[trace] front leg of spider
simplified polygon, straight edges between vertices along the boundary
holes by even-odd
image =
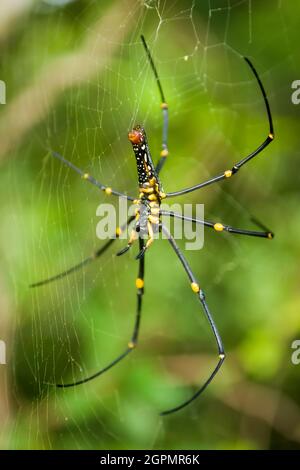
[[[269,130],[266,138],[256,149],[233,165],[232,169],[228,169],[218,175],[203,182],[194,186],[177,191],[167,193],[165,197],[173,197],[192,192],[225,179],[230,179],[234,175],[245,165],[264,150],[274,139],[274,129],[271,111],[267,95],[262,82],[255,68],[251,62],[248,58],[244,57],[245,60],[252,72],[256,80],[263,98],[268,121]]]

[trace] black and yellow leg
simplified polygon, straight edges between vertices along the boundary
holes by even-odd
[[[258,221],[252,217],[252,221],[259,227],[264,231],[258,231],[241,229],[233,227],[232,226],[223,224],[219,222],[213,222],[202,220],[196,218],[185,216],[169,211],[161,210],[161,215],[170,217],[177,218],[195,223],[200,224],[213,229],[217,232],[228,231],[226,232],[237,234],[258,237],[270,239],[274,239],[274,233],[268,230],[266,226],[262,224]]]
[[[72,383],[60,384],[55,384],[59,388],[67,388],[76,386],[90,381],[106,372],[123,359],[132,351],[134,350],[137,344],[139,332],[141,318],[142,304],[142,299],[144,292],[144,276],[145,262],[143,257],[139,262],[138,276],[136,280],[137,296],[137,305],[135,322],[134,326],[133,333],[125,351],[109,364],[101,370],[90,376]],[[140,238],[139,240],[140,246],[141,251],[143,249],[144,243],[143,239]]]
[[[216,341],[218,350],[218,360],[217,364],[204,384],[187,400],[181,404],[171,409],[162,412],[161,415],[167,415],[180,410],[188,405],[198,397],[207,387],[213,379],[222,365],[225,359],[225,354],[223,344],[205,299],[205,295],[191,269],[186,259],[180,250],[174,239],[166,227],[162,223],[162,229],[186,272],[190,281],[190,286],[192,290],[197,296],[203,308],[206,317],[210,325]]]
[[[117,227],[116,232],[116,238],[113,238],[107,241],[101,248],[96,251],[90,256],[85,259],[79,263],[66,270],[51,277],[37,282],[30,285],[29,287],[38,287],[52,282],[61,279],[78,270],[89,264],[100,257],[113,243],[117,239],[119,238],[121,234],[128,225],[134,220],[134,216],[131,216],[127,221],[127,222],[120,227]]]
[[[115,190],[108,186],[104,185],[101,183],[88,173],[83,172],[82,170],[77,167],[71,162],[67,160],[61,155],[57,152],[55,151],[51,151],[52,155],[74,171],[81,176],[81,178],[87,181],[101,190],[107,195],[112,195],[124,198],[131,201],[134,201],[134,198],[116,190]]]
[[[157,174],[159,174],[169,154],[168,145],[168,124],[169,120],[168,109],[168,104],[162,101],[161,106],[163,118],[163,122],[162,141],[162,149],[160,155],[160,157],[156,166],[156,170]]]
[[[258,84],[264,100],[266,112],[268,117],[269,131],[268,135],[264,141],[255,150],[232,166],[232,169],[228,169],[216,176],[194,186],[177,191],[168,193],[166,193],[166,197],[171,197],[189,193],[207,186],[224,179],[228,179],[232,176],[237,173],[240,168],[247,163],[257,155],[263,151],[274,139],[274,131],[272,117],[269,104],[265,90],[261,81],[253,65],[248,58],[244,57],[245,61],[246,61],[255,77]]]
[[[131,349],[136,347],[137,343],[140,325],[141,314],[142,302],[142,298],[144,294],[144,283],[145,263],[145,259],[143,256],[139,261],[139,265],[138,276],[136,280],[137,298],[137,310],[135,326],[131,340],[128,345]],[[141,238],[139,238],[139,246],[141,252],[144,246],[144,240]]]
[[[158,162],[156,166],[156,170],[157,174],[159,174],[164,164],[169,153],[168,148],[168,126],[169,120],[168,109],[168,105],[166,101],[163,89],[159,78],[158,73],[151,54],[145,39],[143,35],[141,36],[142,42],[144,47],[152,70],[157,84],[161,100],[161,107],[163,120],[162,141],[162,148]]]
[[[133,229],[130,236],[129,240],[126,246],[118,252],[117,253],[116,255],[119,256],[123,255],[125,253],[130,249],[134,242],[137,238],[137,233],[135,229]]]

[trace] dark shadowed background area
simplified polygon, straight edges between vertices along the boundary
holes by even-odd
[[[0,339],[6,344],[6,365],[0,365],[0,447],[7,449],[109,449],[122,448],[297,449],[300,445],[300,365],[292,364],[292,343],[300,338],[299,249],[299,121],[300,105],[292,104],[292,81],[299,79],[299,2],[245,0],[115,1],[0,1],[0,79],[6,83],[6,104],[0,104]],[[124,350],[131,335],[135,310],[136,247],[119,259],[115,255],[126,241],[117,241],[102,259],[62,280],[31,290],[29,284],[73,266],[104,243],[96,237],[97,206],[113,201],[52,157],[48,149],[53,149],[106,184],[134,196],[138,193],[135,160],[126,132],[137,122],[146,128],[154,160],[160,153],[162,124],[158,90],[139,37],[143,33],[148,40],[170,108],[169,156],[161,175],[166,192],[181,189],[222,172],[259,145],[268,134],[268,123],[262,96],[243,56],[250,56],[267,90],[274,121],[276,139],[265,151],[240,170],[235,177],[176,199],[173,203],[204,203],[206,218],[245,228],[255,228],[249,218],[255,215],[276,233],[273,241],[206,230],[203,250],[185,252],[206,295],[228,355],[221,372],[202,396],[180,413],[162,418],[158,413],[187,399],[206,378],[218,359],[215,343],[208,324],[179,263],[166,240],[157,240],[147,253],[145,295],[139,346],[128,358],[101,377],[77,388],[57,389],[51,383],[78,380],[102,368]]]

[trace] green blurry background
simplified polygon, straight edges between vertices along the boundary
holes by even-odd
[[[8,364],[0,366],[0,448],[100,449],[111,448],[235,448],[300,448],[300,366],[291,364],[292,342],[300,338],[299,251],[299,106],[291,104],[291,83],[299,78],[299,2],[213,0],[193,1],[31,1],[1,2],[0,45],[1,78],[7,84],[7,104],[0,107],[0,239],[0,339],[6,342]],[[184,273],[166,241],[157,241],[146,256],[146,290],[139,347],[132,355],[101,378],[77,388],[60,390],[49,385],[54,382],[72,381],[97,371],[122,352],[130,337],[134,320],[136,263],[133,252],[116,259],[115,253],[125,242],[119,241],[100,261],[56,283],[33,290],[27,285],[74,265],[102,244],[96,237],[97,205],[112,201],[51,157],[48,148],[56,150],[103,182],[133,195],[137,193],[135,161],[126,134],[136,121],[146,126],[153,157],[158,157],[161,143],[161,118],[157,88],[140,41],[141,32],[148,38],[170,107],[169,157],[162,174],[165,191],[173,191],[199,182],[226,169],[265,140],[268,130],[264,104],[256,83],[241,56],[250,56],[266,87],[273,115],[276,139],[260,156],[242,169],[236,177],[173,201],[205,204],[206,218],[241,227],[252,228],[249,217],[252,213],[275,232],[274,241],[207,232],[203,250],[185,252],[204,290],[220,332],[228,355],[223,368],[204,395],[181,412],[161,419],[157,413],[184,401],[206,378],[217,360],[214,339]]]

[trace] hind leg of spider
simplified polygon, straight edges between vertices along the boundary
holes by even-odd
[[[116,238],[113,238],[107,241],[101,248],[96,251],[90,256],[85,259],[79,263],[66,270],[51,277],[47,279],[42,280],[35,283],[30,284],[29,287],[39,287],[57,280],[59,280],[78,270],[91,263],[100,257],[113,243],[117,238],[119,238],[124,229],[131,223],[135,216],[132,216],[127,220],[126,224],[124,224],[116,230]]]
[[[198,397],[207,387],[211,382],[221,367],[225,359],[225,354],[223,344],[205,299],[204,291],[200,287],[186,259],[180,250],[174,239],[166,227],[162,224],[162,229],[181,263],[189,278],[192,291],[197,295],[215,338],[218,350],[218,362],[217,364],[204,384],[187,400],[181,404],[171,409],[162,412],[161,415],[167,415],[180,410],[188,405]]]
[[[107,195],[113,195],[124,198],[133,202],[134,198],[116,190],[112,189],[112,188],[101,183],[88,173],[86,173],[76,166],[71,162],[66,159],[61,155],[58,152],[50,150],[50,151],[52,155],[74,171],[81,176],[81,178],[87,181],[101,190]]]
[[[133,332],[130,340],[125,351],[109,364],[101,370],[90,376],[72,383],[66,383],[56,384],[56,387],[61,388],[66,388],[76,386],[90,381],[106,372],[123,359],[132,351],[136,348],[137,345],[140,326],[142,307],[142,299],[144,292],[144,280],[145,260],[143,256],[139,262],[138,276],[136,280],[137,296],[137,305],[135,322]],[[142,249],[145,241],[141,238],[139,238],[140,249]]]
[[[159,78],[158,73],[151,54],[145,39],[143,35],[141,36],[142,42],[144,47],[152,70],[157,84],[161,100],[161,106],[163,122],[162,139],[162,149],[160,154],[160,158],[156,166],[156,170],[157,174],[159,174],[164,164],[169,153],[168,148],[168,124],[169,120],[168,109],[168,105],[166,101],[163,89]]]

